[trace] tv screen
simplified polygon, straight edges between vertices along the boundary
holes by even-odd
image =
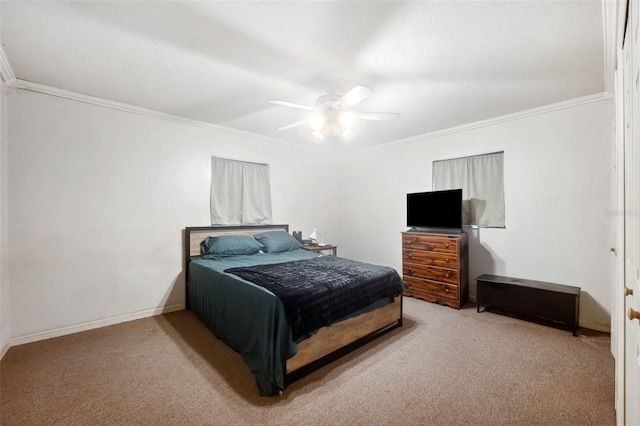
[[[462,189],[455,189],[451,190],[447,190],[407,194],[407,226],[412,227],[437,228],[445,228],[458,229],[462,228]]]

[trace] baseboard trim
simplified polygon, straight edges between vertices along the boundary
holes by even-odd
[[[611,328],[610,324],[604,324],[592,321],[579,320],[579,327],[582,328],[586,328],[592,330],[609,333],[611,332]]]
[[[9,340],[5,352],[11,347],[33,342],[89,330],[117,324],[124,322],[140,319],[163,314],[185,309],[185,303],[180,303],[136,312],[95,321],[91,321],[80,324],[31,334],[15,338]]]
[[[611,333],[611,324],[605,324],[593,321],[579,320],[579,327],[602,332]],[[469,300],[474,303],[477,303],[476,296],[474,295],[470,295]]]
[[[4,356],[7,352],[11,346],[10,341],[5,341],[1,348],[0,349],[0,362]]]

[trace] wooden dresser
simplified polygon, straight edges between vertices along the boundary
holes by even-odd
[[[431,232],[402,232],[403,268],[403,278],[406,284],[404,295],[422,299],[429,302],[435,302],[459,309],[465,305],[468,300],[468,235],[462,231],[453,233],[435,231]]]

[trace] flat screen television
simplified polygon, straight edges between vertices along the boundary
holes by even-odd
[[[437,228],[462,229],[462,189],[448,190],[414,193],[407,194],[407,226],[415,228]]]

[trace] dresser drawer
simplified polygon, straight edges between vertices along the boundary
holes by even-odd
[[[403,249],[407,249],[429,251],[451,253],[458,253],[457,239],[444,236],[425,235],[403,234],[402,241]]]
[[[437,281],[440,281],[452,284],[458,284],[459,274],[458,270],[445,268],[433,267],[417,264],[403,264],[403,273],[404,277],[412,277]]]
[[[403,263],[418,263],[430,266],[436,266],[454,269],[458,269],[458,255],[449,253],[432,252],[412,250],[403,250]]]
[[[404,277],[405,285],[405,291],[410,295],[414,293],[429,295],[434,295],[453,300],[458,300],[458,286],[446,284]]]
[[[420,278],[425,280],[442,281],[451,284],[458,284],[458,271],[455,269],[439,268],[431,266],[422,265],[410,263],[405,263],[402,267],[402,274],[406,277]]]

